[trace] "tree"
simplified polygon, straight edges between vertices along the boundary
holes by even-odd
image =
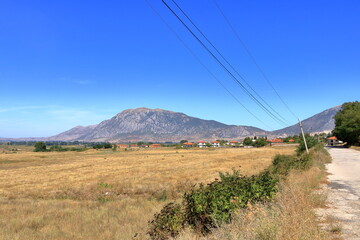
[[[348,102],[343,104],[341,110],[334,116],[335,122],[335,127],[333,131],[333,135],[334,135],[339,139],[343,141],[347,142],[348,145],[360,145],[360,102],[356,101],[357,102]]]
[[[187,140],[181,140],[180,143],[181,145],[189,141]]]
[[[246,137],[243,142],[243,143],[245,146],[249,146],[253,144],[251,143],[253,143],[251,138],[250,137]]]
[[[267,145],[267,142],[265,138],[260,138],[256,139],[256,141],[252,144],[256,147],[262,147]]]
[[[46,150],[46,144],[43,142],[36,142],[34,146],[35,147],[34,151],[37,152],[45,152]]]

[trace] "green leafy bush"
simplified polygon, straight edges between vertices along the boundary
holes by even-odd
[[[169,203],[158,213],[154,215],[154,219],[149,223],[150,228],[148,233],[151,239],[158,240],[165,240],[171,237],[175,237],[179,234],[180,230],[184,228],[185,223],[184,212],[180,204],[173,203]]]
[[[217,180],[207,185],[202,184],[197,188],[188,193],[184,196],[187,223],[204,233],[209,232],[211,228],[216,227],[216,225],[223,223],[229,223],[233,214],[236,209],[247,207],[247,204],[270,199],[277,192],[277,181],[267,171],[257,176],[247,177],[240,175],[239,171],[234,171],[232,174],[228,173],[220,173],[221,181]]]
[[[308,135],[310,134],[305,134],[305,137],[307,144],[309,150],[311,148],[318,144],[318,142],[316,138],[312,136]],[[306,149],[305,144],[303,138],[300,138],[300,143],[297,149],[296,150],[298,156],[302,154]]]
[[[284,155],[279,154],[275,156],[272,162],[271,170],[273,174],[280,175],[286,175],[289,173],[290,169],[294,168],[296,159],[295,156],[285,155]]]
[[[43,142],[36,142],[34,146],[35,149],[33,150],[36,152],[45,152],[47,151],[46,146],[47,145]]]
[[[167,239],[170,237],[176,237],[181,229],[187,224],[204,234],[209,233],[212,229],[223,223],[230,223],[236,209],[248,207],[248,204],[253,204],[259,202],[264,202],[272,199],[278,190],[278,182],[280,177],[284,177],[293,169],[297,169],[304,170],[310,168],[314,163],[314,158],[326,158],[325,154],[315,156],[312,150],[311,154],[302,153],[296,156],[284,155],[276,155],[273,160],[272,165],[265,171],[259,174],[250,177],[242,176],[238,170],[231,173],[219,173],[220,178],[209,184],[201,184],[184,195],[183,202],[183,208],[181,205],[172,203],[165,206],[160,213],[156,214],[154,220],[150,222],[150,229],[148,233],[152,239]],[[316,144],[316,140],[314,141],[310,140],[309,146],[315,149],[319,148],[326,152],[320,144]]]

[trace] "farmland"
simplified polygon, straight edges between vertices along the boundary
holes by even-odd
[[[240,170],[242,174],[251,175],[259,172],[270,164],[273,156],[278,153],[285,154],[291,154],[295,151],[293,146],[244,149],[240,148],[214,149],[176,149],[172,148],[123,150],[119,151],[105,150],[89,150],[82,152],[32,152],[30,147],[19,151],[0,153],[0,222],[0,239],[130,239],[135,236],[138,240],[145,238],[147,221],[169,200],[176,200],[187,190],[196,183],[213,181],[218,176],[218,172],[231,171],[232,167]]]

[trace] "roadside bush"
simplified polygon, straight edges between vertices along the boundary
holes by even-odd
[[[154,219],[149,223],[150,228],[148,234],[152,239],[157,240],[165,240],[170,238],[168,237],[176,237],[179,233],[184,227],[185,223],[184,212],[180,204],[173,203],[169,203],[158,213],[154,215]]]
[[[307,154],[302,154],[301,156],[281,155],[279,154],[274,157],[270,170],[272,174],[280,176],[286,176],[293,169],[298,169],[303,170],[307,169],[311,167],[313,163],[313,159],[311,155]]]
[[[270,168],[271,172],[276,175],[287,175],[291,169],[295,166],[295,156],[285,155],[281,155],[279,154],[275,156],[272,162],[272,166]]]
[[[235,171],[231,175],[230,173],[220,174],[221,181],[215,181],[205,186],[202,183],[198,188],[194,189],[189,193],[184,196],[187,223],[203,233],[210,232],[211,228],[215,228],[218,224],[229,223],[235,210],[239,208],[246,208],[247,204],[270,199],[277,192],[277,181],[267,171],[257,176],[247,177],[240,175],[239,171]]]
[[[263,203],[269,200],[273,199],[278,190],[279,180],[287,178],[292,169],[305,170],[309,169],[316,162],[324,162],[328,161],[329,157],[322,145],[318,144],[315,138],[315,141],[309,141],[309,147],[314,149],[308,154],[303,153],[296,156],[288,155],[276,155],[273,160],[272,165],[266,170],[259,174],[250,177],[242,176],[238,170],[231,173],[219,173],[220,178],[209,184],[201,184],[197,187],[195,187],[189,192],[184,194],[183,201],[183,207],[174,204],[166,205],[160,213],[155,215],[155,219],[150,224],[150,230],[148,233],[152,239],[168,239],[168,237],[176,237],[181,229],[187,224],[203,234],[209,233],[222,224],[231,222],[236,214],[236,210],[241,208],[245,209],[257,203]]]
[[[309,135],[310,134],[305,134],[305,137],[307,144],[309,150],[311,148],[318,144],[318,142],[316,138]],[[296,148],[296,152],[298,156],[302,154],[306,149],[305,144],[303,138],[300,138],[300,143],[297,149]]]

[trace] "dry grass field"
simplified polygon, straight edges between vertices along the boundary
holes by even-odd
[[[176,149],[172,148],[152,149],[138,149],[130,151],[90,150],[83,152],[50,152],[38,153],[32,152],[28,149],[12,153],[8,151],[0,152],[0,239],[144,239],[148,220],[169,200],[175,200],[195,183],[211,181],[218,177],[218,172],[231,171],[232,167],[241,170],[242,174],[249,175],[257,173],[270,165],[273,156],[278,153],[285,154],[293,154],[295,147],[283,147],[242,149]]]

